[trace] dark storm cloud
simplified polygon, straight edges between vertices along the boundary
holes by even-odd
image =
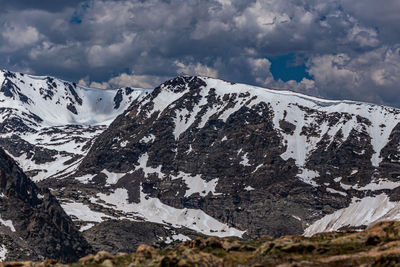
[[[59,76],[66,79],[80,80],[98,87],[131,86],[151,87],[164,80],[182,73],[212,76],[234,81],[295,90],[326,97],[355,99],[400,106],[400,100],[397,96],[400,82],[399,47],[400,39],[399,2],[394,0],[385,1],[385,6],[376,1],[324,0],[296,1],[282,0],[184,0],[112,1],[0,1],[3,11],[0,15],[0,58],[2,67],[21,71]],[[275,74],[293,69],[305,69],[308,73],[301,79],[296,73],[280,76]],[[274,64],[275,78],[271,73],[271,60]],[[287,59],[291,62],[276,62]]]
[[[69,7],[74,7],[78,4],[82,2],[82,0],[39,0],[41,1],[33,0],[0,0],[0,4],[1,8],[0,12],[4,12],[12,10],[31,9],[40,9],[50,11],[59,11]]]

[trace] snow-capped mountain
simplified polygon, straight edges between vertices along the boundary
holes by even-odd
[[[399,154],[400,137],[399,133],[400,111],[394,108],[350,101],[337,101],[321,99],[287,91],[279,91],[199,77],[178,77],[162,84],[146,96],[140,97],[97,138],[75,173],[60,180],[48,180],[42,183],[58,190],[59,198],[74,201],[63,205],[84,228],[96,228],[99,222],[110,219],[142,220],[177,228],[183,226],[206,235],[228,236],[302,234],[311,234],[326,230],[335,230],[346,227],[361,227],[381,219],[398,217],[397,209],[399,198],[400,175]],[[88,220],[74,210],[75,205],[92,212],[94,220]],[[365,215],[348,219],[349,209]],[[78,196],[72,193],[79,188],[82,194]],[[381,211],[367,217],[370,210]]]
[[[279,91],[203,77],[178,77],[168,81],[153,90],[123,88],[117,91],[104,91],[85,88],[55,79],[4,72],[0,96],[4,105],[1,144],[40,186],[50,188],[66,211],[95,248],[118,252],[126,248],[133,249],[141,241],[164,244],[201,235],[252,237],[262,235],[307,234],[350,227],[363,227],[379,220],[400,219],[399,205],[400,197],[400,110],[366,103],[326,100],[288,91]],[[48,91],[39,88],[46,88],[53,93],[50,99]]]
[[[90,146],[90,141],[101,132],[120,114],[124,111],[135,98],[147,92],[143,89],[123,88],[116,90],[103,90],[83,87],[76,84],[45,76],[41,77],[6,71],[0,71],[0,144],[17,160],[24,171],[28,173],[33,180],[38,181],[56,175],[62,171],[69,171],[86,152]]]

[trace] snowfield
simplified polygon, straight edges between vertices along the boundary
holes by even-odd
[[[386,194],[381,194],[373,197],[367,197],[360,199],[353,198],[353,201],[349,207],[337,211],[332,214],[326,216],[315,222],[305,230],[304,235],[307,236],[311,236],[317,233],[335,231],[343,227],[350,227],[369,226],[378,222],[381,221],[400,220],[400,202],[391,202]]]

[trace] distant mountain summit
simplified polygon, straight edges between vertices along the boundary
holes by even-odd
[[[122,89],[118,91],[102,91],[83,88],[60,80],[55,86],[44,77],[39,79],[42,83],[33,93],[18,83],[19,79],[34,79],[26,75],[16,74],[10,78],[20,91],[4,81],[0,94],[0,99],[18,102],[20,106],[12,110],[11,120],[5,120],[1,144],[40,186],[50,188],[87,239],[98,249],[105,249],[115,252],[134,249],[141,241],[157,243],[161,246],[203,235],[254,237],[264,234],[276,236],[288,234],[312,234],[323,231],[364,227],[380,220],[400,220],[399,202],[400,198],[400,109],[358,102],[326,100],[288,91],[273,90],[242,84],[236,84],[206,77],[182,76],[167,81],[153,90],[133,89]],[[85,114],[97,109],[95,97],[104,99],[104,114],[94,112],[90,120]],[[25,98],[35,103],[49,102],[54,107],[37,112]],[[63,123],[55,125],[49,114],[57,108],[61,110],[57,120]],[[40,93],[40,87],[51,88],[54,93],[51,99]],[[12,121],[16,121],[15,126],[8,126]],[[107,99],[103,94],[110,94]]]
[[[53,176],[73,165],[87,152],[90,140],[101,132],[121,113],[127,108],[134,99],[147,91],[145,89],[123,88],[116,90],[105,90],[89,88],[47,76],[35,76],[2,70],[0,74],[0,144],[20,163],[22,168],[36,181]]]
[[[33,117],[32,126],[40,122],[39,126],[64,126],[69,124],[84,125],[109,124],[119,114],[123,112],[137,96],[141,94],[146,90],[140,89],[136,89],[127,87],[116,90],[106,90],[91,88],[86,88],[74,83],[64,81],[48,76],[35,76],[7,71],[0,71],[0,85],[1,83],[0,107],[5,108],[14,108],[19,110],[20,114]]]

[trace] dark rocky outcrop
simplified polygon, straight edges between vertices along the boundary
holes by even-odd
[[[65,213],[53,195],[47,189],[39,188],[28,178],[11,158],[0,148],[0,212],[1,220],[4,222],[2,227],[8,228],[8,243],[17,244],[17,249],[11,251],[11,246],[6,245],[7,250],[11,252],[6,255],[8,260],[53,258],[65,262],[71,262],[92,251],[90,246],[77,229],[71,220]],[[17,252],[18,248],[22,251]]]

